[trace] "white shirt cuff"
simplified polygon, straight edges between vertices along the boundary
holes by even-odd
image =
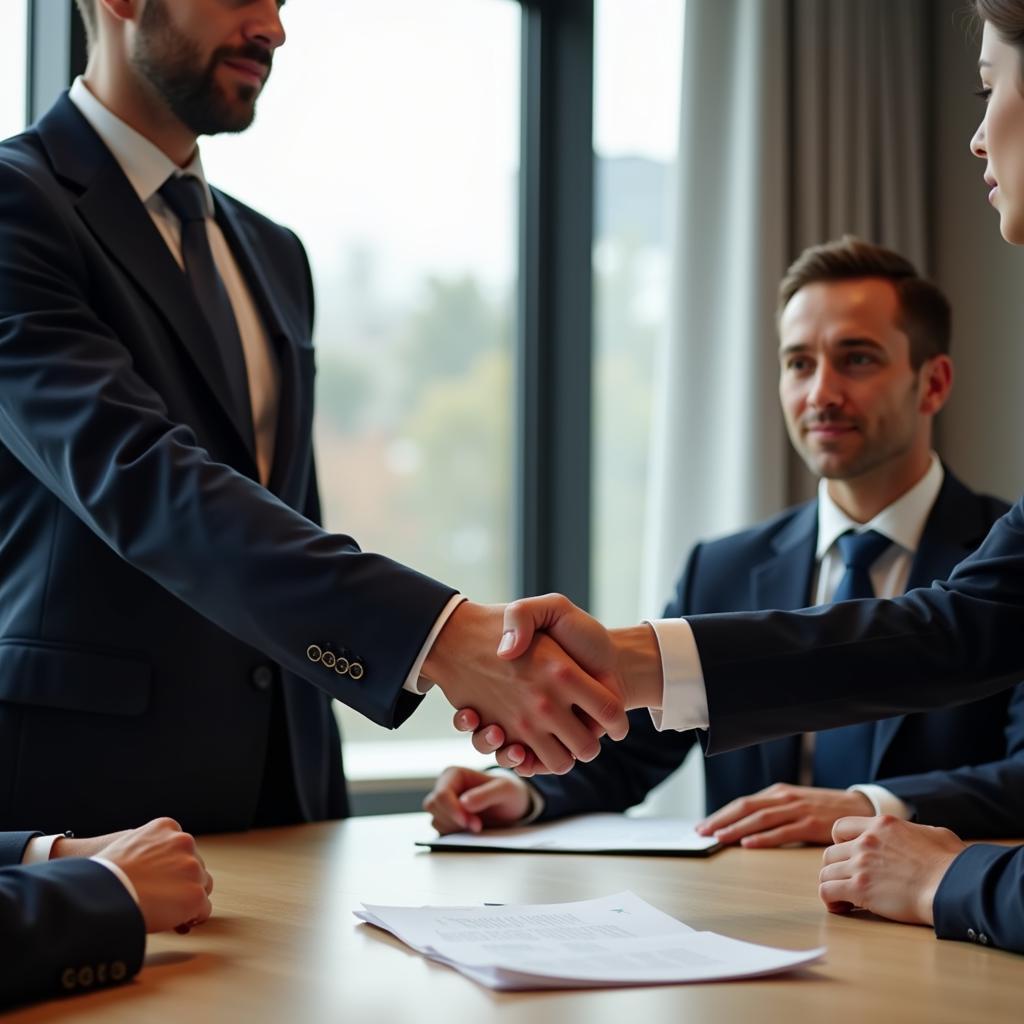
[[[22,865],[29,865],[43,863],[49,861],[54,843],[62,835],[49,835],[33,838],[27,845],[22,860]],[[135,903],[139,904],[138,894],[128,877],[120,867],[105,858],[95,856],[90,859],[102,865],[113,873],[123,885]]]
[[[875,814],[887,814],[909,821],[912,815],[908,805],[892,793],[883,787],[875,784],[856,784],[848,787],[848,791],[854,791],[859,792],[866,796],[873,806]]]
[[[456,594],[449,601],[436,621],[408,675],[403,685],[404,690],[417,695],[422,695],[428,692],[434,685],[433,681],[421,676],[422,667],[439,634],[456,608],[466,599],[462,594]]]
[[[56,840],[63,837],[57,834],[37,837],[30,840],[25,849],[22,859],[22,865],[28,865],[46,862],[50,859],[52,848]]]
[[[111,861],[98,856],[95,856],[89,859],[102,865],[112,872],[124,886],[135,903],[139,906],[139,900],[137,892],[134,886],[126,874],[121,868]]]
[[[709,715],[703,674],[698,651],[692,631],[686,619],[646,620],[654,631],[660,652],[664,684],[661,709],[651,708],[650,713],[657,731],[701,729],[708,729]]]

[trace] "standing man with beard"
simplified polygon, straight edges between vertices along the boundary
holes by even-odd
[[[621,698],[578,669],[553,640],[544,637],[520,667],[496,658],[502,611],[466,602],[452,589],[321,529],[311,441],[314,366],[312,285],[305,253],[294,234],[206,184],[196,137],[247,128],[284,33],[276,0],[78,0],[91,45],[87,71],[36,125],[0,146],[0,827],[107,832],[168,813],[194,832],[323,819],[347,813],[338,739],[329,700],[336,697],[385,727],[399,726],[433,680],[456,707],[472,703],[559,771],[597,754],[597,739],[571,710],[575,704],[615,736],[627,729]]]

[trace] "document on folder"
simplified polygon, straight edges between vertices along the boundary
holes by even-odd
[[[487,830],[481,833],[462,832],[417,842],[422,846],[441,851],[504,851],[558,853],[692,856],[709,855],[720,847],[714,838],[697,835],[692,823],[678,819],[629,817],[621,814],[588,814],[543,824],[514,828]]]
[[[394,907],[364,904],[364,910],[354,912],[362,921],[387,931],[428,958],[451,967],[486,987],[504,990],[615,987],[740,979],[783,972],[814,962],[825,954],[824,947],[796,952],[766,947],[692,929],[627,891],[597,899],[559,904],[459,907]]]

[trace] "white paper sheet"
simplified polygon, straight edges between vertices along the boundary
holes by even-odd
[[[826,950],[788,951],[738,941],[709,932],[697,932],[627,891],[603,898],[570,903],[492,907],[390,907],[364,904],[365,911],[355,913],[360,919],[388,931],[429,958],[448,965],[490,988],[517,989],[624,986],[736,979],[786,971],[820,959]]]
[[[478,834],[463,832],[421,841],[417,844],[439,850],[506,851],[532,852],[705,855],[719,848],[715,838],[698,835],[694,830],[693,823],[673,818],[633,818],[618,814],[588,814],[547,823],[516,828],[487,830]]]

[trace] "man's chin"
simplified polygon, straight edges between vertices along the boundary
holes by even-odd
[[[843,454],[832,452],[818,452],[804,455],[804,461],[810,471],[816,476],[831,479],[841,480],[850,478],[858,474],[857,461],[848,454]]]
[[[255,92],[252,100],[244,103],[241,99],[230,101],[225,99],[217,105],[216,112],[209,116],[204,126],[205,130],[196,134],[213,135],[227,133],[237,133],[246,130],[253,122],[255,115]]]

